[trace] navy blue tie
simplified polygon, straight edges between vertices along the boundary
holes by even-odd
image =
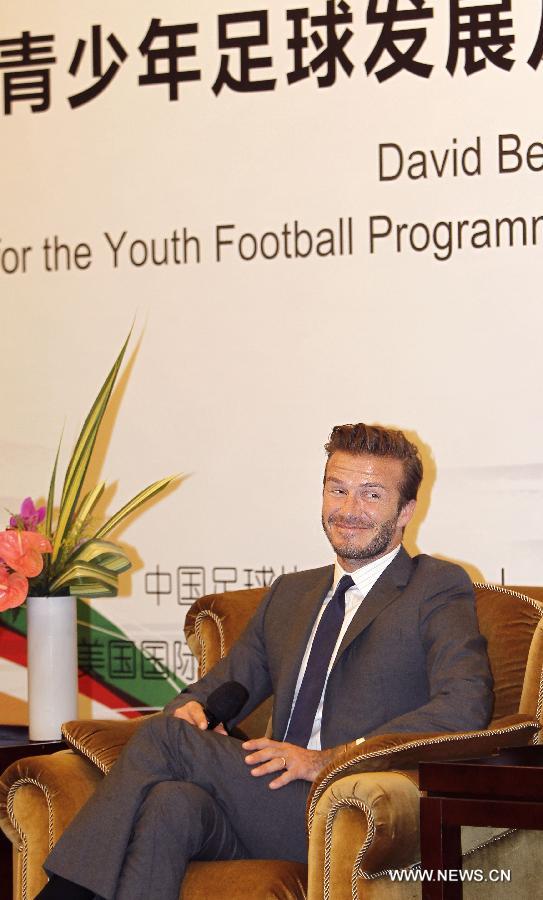
[[[311,735],[316,714],[324,686],[332,654],[343,623],[345,611],[345,595],[347,590],[355,584],[350,575],[344,575],[338,583],[335,591],[322,615],[315,633],[305,672],[287,730],[285,741],[301,746],[306,747]]]

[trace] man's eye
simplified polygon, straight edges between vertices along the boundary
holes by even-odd
[[[377,501],[381,499],[381,494],[375,491],[368,491],[366,494],[367,498],[373,501]]]

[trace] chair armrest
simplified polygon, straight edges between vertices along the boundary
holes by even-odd
[[[102,773],[107,774],[128,741],[133,735],[137,729],[149,716],[137,718],[118,720],[73,720],[62,724],[62,737],[73,749],[85,757],[99,769]]]
[[[53,754],[21,759],[9,766],[0,778],[0,825],[16,850],[15,863],[16,881],[20,888],[15,895],[33,897],[47,881],[42,868],[44,860],[65,829],[95,789],[102,776],[96,767],[70,750],[64,750]]]
[[[308,858],[308,900],[349,900],[366,894],[354,886],[359,880],[391,868],[400,869],[417,861],[420,857],[419,824],[419,791],[411,779],[399,772],[369,772],[349,775],[338,780],[321,794],[314,812]],[[371,882],[371,898],[380,896],[380,884]],[[382,885],[384,897],[389,896],[390,883],[387,879]]]
[[[308,799],[307,810],[308,831],[311,833],[315,807],[324,791],[339,778],[354,772],[394,770],[408,771],[413,781],[417,782],[416,770],[419,762],[425,760],[447,760],[486,756],[501,749],[531,744],[541,728],[541,723],[521,714],[515,714],[494,722],[491,727],[478,731],[432,734],[415,734],[411,733],[377,735],[358,745],[348,743],[343,753],[321,771],[313,783]]]

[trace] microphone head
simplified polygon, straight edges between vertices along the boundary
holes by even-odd
[[[222,722],[226,722],[236,716],[241,710],[245,704],[249,696],[249,691],[240,683],[235,681],[231,681],[222,684],[214,691],[209,696],[205,705],[205,712],[209,722],[209,727],[213,728],[218,724]]]

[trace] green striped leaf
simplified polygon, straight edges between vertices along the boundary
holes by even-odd
[[[102,420],[122,362],[130,336],[130,332],[117,358],[87,416],[77,441],[66,471],[62,493],[58,520],[53,544],[52,563],[56,560],[77,503],[100,425]]]
[[[140,492],[126,504],[97,531],[94,537],[96,539],[100,539],[113,530],[126,518],[154,496],[163,490],[181,476],[175,475],[157,481],[150,485]]]
[[[55,485],[58,462],[60,452],[61,440],[60,441],[57,450],[53,467],[50,483],[47,503],[45,523],[45,533],[47,537],[50,537],[52,533],[52,526],[54,503]]]
[[[68,562],[71,565],[81,562],[94,564],[105,569],[109,572],[118,574],[128,570],[132,565],[126,554],[115,544],[111,542],[96,540],[93,539],[85,543],[73,553]]]
[[[105,486],[105,482],[100,482],[97,486],[87,493],[79,508],[74,522],[65,535],[65,541],[70,548],[75,548],[82,537],[85,537],[85,532],[88,528],[90,518],[94,508],[104,492]]]
[[[118,587],[117,575],[109,572],[100,566],[92,563],[82,562],[76,562],[65,569],[51,584],[49,588],[52,595],[64,592],[69,589],[70,594],[82,597],[95,597],[116,596]]]
[[[71,480],[76,476],[79,455],[89,436],[96,428],[96,423],[100,422],[106,407],[114,385],[131,335],[131,329],[114,364],[96,398],[86,418],[66,471],[62,497],[63,501]]]
[[[53,542],[53,550],[51,555],[52,571],[54,572],[56,568],[55,564],[61,555],[66,556],[66,550],[70,553],[72,548],[69,544],[68,538],[70,523],[77,504],[83,481],[86,474],[94,446],[98,425],[96,425],[94,432],[90,434],[79,456],[78,470],[61,502]]]

